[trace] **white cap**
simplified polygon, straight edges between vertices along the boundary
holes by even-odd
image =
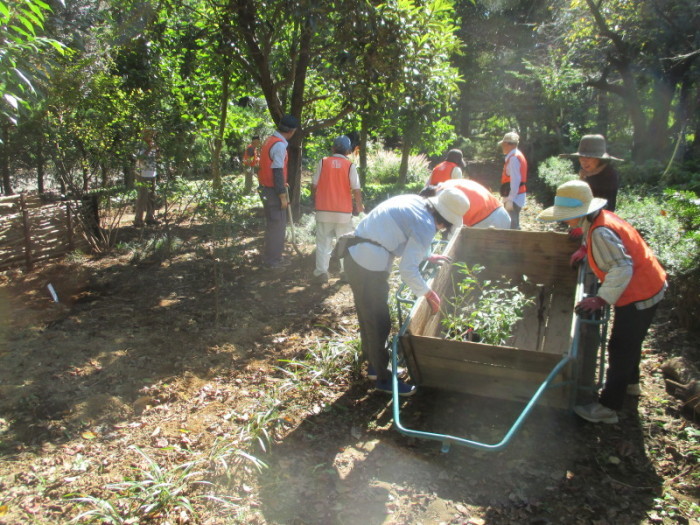
[[[448,187],[440,191],[437,196],[428,199],[433,205],[439,214],[455,227],[461,227],[463,220],[463,216],[469,211],[470,205],[469,200],[463,192],[456,188],[450,188]]]

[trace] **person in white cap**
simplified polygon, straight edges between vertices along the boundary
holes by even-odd
[[[353,231],[352,218],[353,213],[359,214],[364,210],[360,182],[356,166],[347,157],[351,150],[351,140],[343,134],[335,139],[332,148],[333,155],[320,160],[316,171],[312,179],[312,189],[316,213],[316,266],[313,273],[316,281],[320,283],[327,282],[330,258],[333,248],[333,239]],[[343,271],[341,258],[341,272]]]
[[[591,422],[618,423],[618,411],[622,408],[626,393],[638,396],[640,373],[639,369],[642,345],[658,305],[667,289],[666,274],[649,247],[637,231],[629,224],[613,213],[603,209],[607,200],[593,197],[590,186],[585,181],[575,180],[564,183],[557,188],[554,206],[541,211],[538,220],[565,222],[570,228],[581,227],[586,241],[588,262],[601,284],[596,295],[583,298],[574,308],[579,315],[590,314],[608,305],[614,305],[614,318],[608,346],[608,365],[605,384],[597,402],[573,407],[576,414]]]
[[[368,377],[376,380],[376,390],[392,392],[391,378],[387,367],[389,359],[387,341],[391,326],[388,302],[389,290],[389,275],[395,256],[400,258],[399,269],[401,277],[417,297],[425,297],[434,314],[439,311],[441,300],[435,291],[431,290],[419,271],[420,263],[426,259],[434,236],[438,231],[461,227],[463,215],[468,211],[469,203],[464,194],[456,189],[451,188],[443,190],[437,197],[424,198],[417,195],[402,195],[391,198],[377,206],[360,222],[355,230],[355,241],[344,256],[345,273],[352,290],[359,322],[363,357],[369,361]],[[403,396],[413,395],[415,386],[399,382],[399,394]],[[447,260],[445,256],[433,255],[428,259],[435,263]]]
[[[511,229],[520,230],[519,216],[521,210],[525,204],[527,187],[526,189],[528,167],[526,158],[518,148],[520,136],[515,132],[507,132],[500,143],[502,151],[505,156],[503,169],[501,179],[501,185],[500,192],[503,199],[503,204],[511,219]]]

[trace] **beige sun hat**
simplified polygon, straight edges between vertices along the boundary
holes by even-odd
[[[565,221],[571,219],[583,217],[603,208],[608,203],[606,199],[598,198],[594,198],[590,187],[585,181],[577,180],[573,180],[560,185],[557,189],[554,201],[554,206],[548,208],[544,210],[538,215],[537,219],[541,221]]]
[[[503,138],[499,143],[500,144],[506,143],[511,144],[515,144],[515,145],[519,144],[519,137],[518,133],[513,131],[514,132],[509,132],[505,134]]]
[[[612,160],[621,161],[623,160],[609,155],[606,151],[606,140],[604,136],[599,134],[592,134],[590,135],[584,135],[580,141],[577,152],[569,154],[560,154],[559,157],[567,158],[578,157],[586,157],[607,160]]]
[[[463,216],[469,211],[470,205],[469,200],[463,192],[456,188],[445,188],[439,192],[437,196],[428,198],[440,215],[455,227],[461,227],[463,220]]]

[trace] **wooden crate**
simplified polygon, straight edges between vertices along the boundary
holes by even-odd
[[[413,381],[422,386],[522,402],[529,401],[536,390],[561,359],[570,352],[574,338],[575,319],[573,314],[578,274],[568,266],[572,246],[565,234],[549,232],[529,232],[510,230],[463,228],[448,244],[445,252],[456,261],[466,262],[470,267],[477,263],[487,267],[479,276],[479,280],[505,277],[516,282],[527,276],[528,288],[537,290],[536,303],[525,310],[523,320],[516,325],[507,347],[443,339],[439,315],[433,315],[425,299],[420,299],[413,310],[408,326],[400,341]],[[454,283],[459,279],[454,266],[444,266],[433,280],[432,287],[443,299],[443,306],[454,293]],[[568,407],[575,387],[571,386],[550,389],[541,402],[551,406]],[[563,371],[556,381],[570,381],[574,373],[575,361]]]

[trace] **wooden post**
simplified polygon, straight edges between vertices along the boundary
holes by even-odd
[[[71,210],[70,201],[66,199],[65,205],[66,203],[66,215],[68,246],[71,251],[75,250],[74,249],[73,223],[71,214]]]
[[[29,218],[29,213],[23,192],[20,196],[20,207],[22,214],[22,216],[25,244],[25,262],[27,270],[31,271],[33,268],[31,240]]]

